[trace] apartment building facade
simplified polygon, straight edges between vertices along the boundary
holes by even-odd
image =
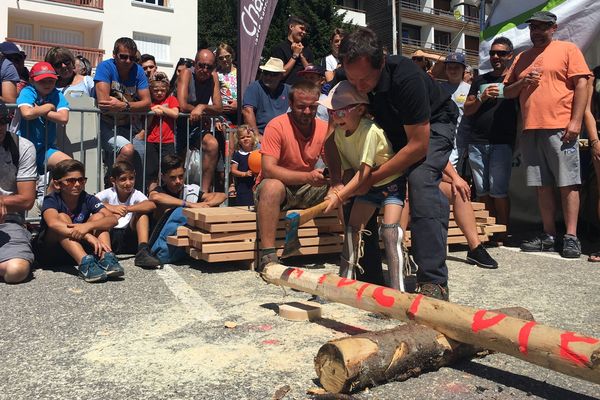
[[[3,0],[0,4],[0,38],[19,44],[28,55],[28,63],[41,61],[50,48],[58,45],[70,48],[75,55],[80,54],[89,59],[94,67],[102,60],[112,57],[113,43],[119,37],[132,37],[136,42],[141,53],[147,53],[155,55],[159,69],[171,75],[179,57],[193,57],[197,49],[197,2],[190,0]]]
[[[418,49],[423,49],[428,52],[443,55],[453,51],[465,53],[468,64],[476,68],[479,64],[478,50],[479,46],[479,12],[478,8],[468,4],[473,2],[450,0],[338,0],[338,5],[340,9],[346,12],[346,20],[351,23],[369,27],[377,33],[382,42],[392,54],[397,54],[400,47],[403,55],[409,56]],[[397,35],[394,41],[394,31]]]

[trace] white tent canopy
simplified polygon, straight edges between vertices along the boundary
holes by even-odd
[[[550,11],[558,16],[558,30],[555,36],[556,39],[569,41],[577,44],[585,54],[590,68],[600,64],[600,1],[596,0],[495,0],[482,33],[482,39],[480,47],[480,69],[484,72],[490,70],[488,55],[489,48],[494,38],[500,36],[504,36],[510,39],[513,43],[517,52],[530,47],[529,31],[525,20],[535,12],[541,10]]]

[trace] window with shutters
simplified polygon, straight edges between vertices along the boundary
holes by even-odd
[[[15,23],[14,26],[15,31],[13,36],[17,39],[28,40],[33,40],[33,25],[29,24]]]
[[[40,40],[43,42],[81,47],[83,47],[84,43],[84,37],[83,32],[67,30],[44,27],[41,27],[40,32]]]
[[[133,38],[141,54],[150,54],[154,56],[157,62],[167,63],[171,63],[170,50],[170,37],[138,32],[133,32]]]

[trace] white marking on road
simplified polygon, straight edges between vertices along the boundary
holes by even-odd
[[[524,252],[520,250],[521,249],[516,247],[512,247],[500,246],[502,247],[498,247],[498,249],[503,249],[511,251],[520,253],[524,255],[532,255],[544,257],[557,259],[565,261],[580,261],[584,259],[582,258],[563,258],[560,254],[552,252]]]
[[[216,310],[209,304],[188,284],[179,275],[170,265],[165,264],[163,269],[156,270],[157,274],[161,277],[167,286],[176,297],[185,307],[193,318],[200,321],[207,321],[221,319]]]

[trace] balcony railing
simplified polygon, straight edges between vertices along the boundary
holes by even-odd
[[[415,51],[419,49],[444,56],[451,52],[458,52],[466,55],[467,63],[470,65],[478,65],[479,61],[479,57],[478,50],[472,50],[460,48],[453,49],[452,47],[447,45],[422,41],[410,38],[402,38],[403,49],[403,53],[409,56]]]
[[[438,9],[422,6],[413,2],[407,1],[401,1],[400,3],[402,8],[418,11],[428,14],[435,15],[440,15],[450,17],[454,19],[455,17],[453,12],[448,10]],[[465,22],[478,24],[480,20],[476,17],[461,15],[459,20]]]
[[[104,0],[47,0],[49,1],[64,4],[79,6],[88,8],[92,8],[96,9],[103,10],[103,6]]]
[[[11,38],[6,38],[6,41],[12,42],[21,46],[23,50],[27,55],[27,59],[31,61],[44,61],[46,54],[51,48],[59,46],[67,48],[75,55],[81,55],[89,60],[93,67],[95,67],[103,60],[104,54],[104,50],[98,49],[81,47],[43,42],[19,39]]]

